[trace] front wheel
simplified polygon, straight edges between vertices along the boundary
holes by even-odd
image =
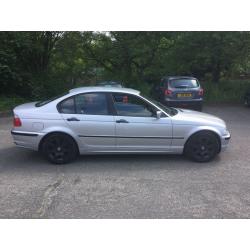
[[[43,143],[42,146],[42,152],[45,157],[52,163],[57,164],[61,164],[68,163],[72,161],[77,157],[78,151],[77,146],[74,140],[69,136],[65,134],[59,133],[54,133],[45,138]]]
[[[185,155],[189,157],[191,159],[197,162],[207,162],[211,160],[217,155],[220,150],[220,145],[219,141],[217,137],[213,132],[207,131],[200,131],[202,132],[198,132],[190,137],[185,146],[184,151]]]

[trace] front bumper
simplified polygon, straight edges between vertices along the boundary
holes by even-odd
[[[221,139],[221,150],[224,151],[227,147],[231,138],[231,134],[228,132],[227,134],[222,136]]]

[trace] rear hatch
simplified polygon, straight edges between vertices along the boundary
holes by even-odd
[[[170,80],[168,86],[169,90],[171,90],[172,94],[172,98],[180,100],[196,99],[201,97],[199,95],[200,86],[199,82],[195,79],[189,78],[176,78],[178,79],[174,79]]]

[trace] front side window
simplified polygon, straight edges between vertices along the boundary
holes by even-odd
[[[155,108],[151,105],[140,98],[136,96],[128,94],[120,93],[116,93],[118,94],[113,94],[114,106],[116,110],[117,114],[117,115],[122,116],[144,117],[154,117],[156,113],[156,108]]]
[[[58,107],[59,112],[61,113],[68,114],[99,115],[108,115],[108,108],[106,96],[104,93],[88,93],[84,94],[80,94],[66,99],[66,100],[62,101]]]

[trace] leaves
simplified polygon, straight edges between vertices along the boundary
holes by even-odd
[[[40,32],[0,32],[0,94],[15,95],[26,97],[48,97],[73,87],[83,85],[91,85],[103,80],[115,80],[125,82],[127,86],[149,91],[152,84],[157,83],[164,75],[193,75],[201,79],[210,80],[214,82],[225,79],[245,77],[249,75],[250,69],[250,46],[250,32],[114,32],[70,32],[42,31]]]

